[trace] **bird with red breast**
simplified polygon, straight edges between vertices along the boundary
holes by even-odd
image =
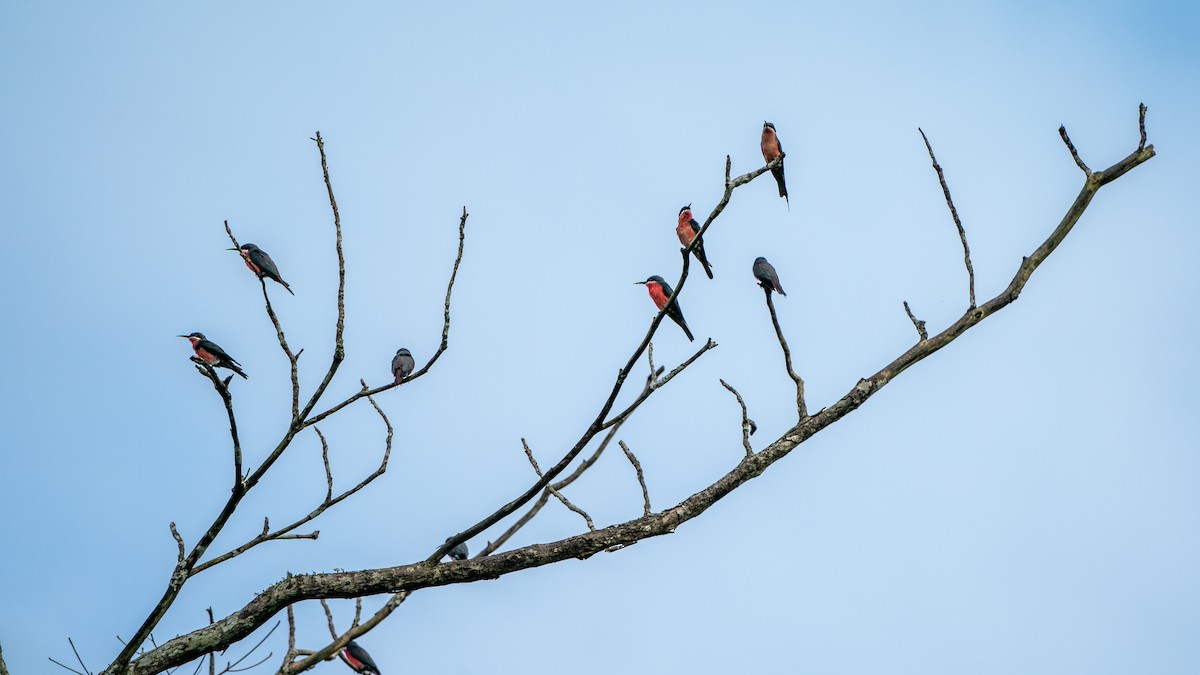
[[[231,248],[227,250],[239,252],[248,268],[260,278],[270,278],[284,287],[290,294],[295,295],[288,283],[282,279],[277,266],[271,257],[257,245],[250,243],[246,243],[237,248]]]
[[[695,341],[693,336],[685,321],[677,301],[672,301],[668,306],[668,302],[673,291],[667,282],[661,276],[653,275],[644,281],[634,282],[636,284],[645,284],[651,298],[660,311],[666,306],[666,315],[682,328],[689,341]]]
[[[380,675],[380,670],[367,651],[354,641],[350,641],[340,652],[341,659],[356,672],[365,675]]]
[[[676,233],[683,247],[689,246],[699,233],[700,225],[694,218],[691,208],[691,204],[681,208],[678,215]],[[701,264],[709,279],[713,279],[713,274],[705,253],[702,240],[697,242],[692,251],[696,258]]]
[[[203,333],[194,332],[187,335],[180,335],[176,337],[189,339],[196,356],[198,358],[211,366],[229,369],[246,379],[249,378],[241,368],[239,363],[235,360],[218,345],[207,339]]]
[[[765,161],[769,163],[778,158],[784,153],[773,123],[764,121],[761,139],[761,149]],[[772,169],[771,172],[777,184],[780,197],[784,198],[790,207],[790,203],[786,186],[783,161],[781,159],[778,166]]]

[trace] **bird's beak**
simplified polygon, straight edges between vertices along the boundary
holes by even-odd
[[[225,250],[234,251],[239,251],[240,249],[231,247]]]
[[[637,281],[639,282],[634,282],[635,285],[643,285],[647,282],[643,281]]]
[[[185,335],[179,335],[177,337],[184,338],[188,338],[191,336]]]

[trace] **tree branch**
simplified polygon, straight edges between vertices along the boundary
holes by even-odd
[[[755,428],[753,422],[749,419],[746,405],[743,398],[738,391],[722,379],[719,379],[720,384],[734,395],[740,407],[742,415],[742,422],[741,426],[743,441],[743,447],[747,457],[753,455],[753,451],[750,442],[750,436]]]
[[[651,505],[647,487],[644,477],[642,466],[634,454],[622,440],[618,442],[625,455],[635,469],[637,479],[641,488],[644,500],[644,508],[643,515],[647,517],[651,515]]]
[[[261,285],[267,314],[276,330],[278,341],[290,365],[290,369],[292,388],[292,418],[294,423],[298,415],[299,398],[298,361],[300,353],[293,353],[290,349],[283,330],[277,316],[273,310],[266,287],[264,276],[258,276]],[[224,223],[225,230],[235,249],[240,249],[240,245],[232,232],[227,219]]]
[[[943,171],[937,161],[929,141],[923,131],[919,129],[931,159],[932,165],[936,172],[947,204],[958,231],[964,251],[964,261],[969,277],[969,307],[973,309],[976,305],[974,273],[965,231],[952,200],[951,194],[945,179]],[[1065,138],[1065,129],[1063,132]]]
[[[444,322],[441,342],[438,349],[427,363],[422,368],[411,374],[399,383],[391,382],[375,388],[360,391],[325,411],[309,418],[304,421],[303,426],[309,426],[317,423],[367,395],[374,395],[384,392],[411,381],[427,373],[433,365],[448,348],[448,338],[450,326],[450,306],[452,291],[463,254],[465,242],[465,230],[468,214],[464,206],[459,225],[459,241],[456,258],[453,264],[452,271],[447,287],[444,304]]]
[[[557,489],[551,484],[546,487],[565,507],[581,516],[584,520],[590,532],[596,530],[593,520],[587,512],[574,504]],[[536,474],[541,478],[543,474],[535,459],[529,446],[523,437],[521,440],[526,455]]]
[[[774,328],[782,349],[785,361],[785,366],[788,374],[795,384],[796,388],[796,403],[798,415],[802,419],[808,415],[805,399],[805,385],[801,377],[794,371],[789,347],[781,329],[773,302],[771,287],[764,284],[763,289],[767,305]]]
[[[332,497],[332,477],[328,460],[328,445],[324,436],[317,427],[313,427],[321,440],[323,461],[327,483],[327,491],[325,499],[308,514],[287,526],[270,533],[265,525],[262,533],[239,547],[195,567],[189,575],[193,576],[245,552],[266,541],[290,539],[318,539],[319,530],[309,534],[288,534],[296,529],[314,520],[326,511],[364,488],[386,472],[392,449],[394,430],[389,420],[372,396],[366,397],[384,423],[387,431],[385,442],[385,450],[379,466],[370,474],[353,487],[343,492],[336,497]],[[360,379],[360,384],[366,389],[366,383]]]
[[[922,320],[918,320],[913,313],[908,305],[907,301],[903,301],[903,305],[906,312],[918,333],[921,341],[928,339],[928,334],[926,328],[926,322]]]
[[[428,561],[381,569],[290,577],[269,587],[241,609],[214,624],[176,638],[141,656],[132,666],[133,673],[148,675],[191,660],[210,650],[221,648],[241,639],[289,604],[310,599],[350,597],[397,591],[382,610],[365,623],[301,663],[291,672],[306,669],[348,642],[355,635],[364,633],[412,591],[424,588],[477,581],[572,558],[585,557],[616,546],[627,546],[646,538],[666,534],[700,514],[735,489],[758,476],[800,444],[853,411],[908,368],[940,350],[969,329],[1017,299],[1034,272],[1072,230],[1099,188],[1154,156],[1153,146],[1145,146],[1106,170],[1089,175],[1071,206],[1045,242],[1021,262],[1011,282],[1002,292],[981,306],[971,308],[942,332],[913,346],[873,375],[860,381],[835,403],[812,416],[802,417],[795,426],[759,453],[744,458],[727,475],[667,510],[551,543],[533,545],[449,565],[432,564]],[[463,540],[461,535],[444,545],[445,549]],[[588,430],[597,430],[598,420]]]

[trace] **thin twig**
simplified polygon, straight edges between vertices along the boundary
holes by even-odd
[[[1060,125],[1059,132],[1061,138],[1068,148],[1072,157],[1079,168],[1084,172],[1086,176],[1090,177],[1093,173],[1087,165],[1082,160],[1068,135],[1064,125]],[[1139,147],[1140,150],[1144,145]]]
[[[448,348],[448,339],[450,327],[450,307],[451,297],[458,270],[462,260],[465,243],[465,226],[469,215],[464,207],[459,226],[459,240],[456,257],[452,267],[452,272],[447,287],[444,303],[444,321],[441,342],[435,353],[423,367],[406,377],[399,383],[392,382],[373,388],[360,391],[321,413],[306,419],[302,426],[310,426],[319,422],[347,406],[354,403],[367,395],[375,395],[389,390],[420,377],[428,372],[434,364]]]
[[[709,339],[690,357],[663,377],[652,380],[647,388],[625,409],[601,425],[601,430],[615,426],[626,419],[656,390],[666,385],[672,379],[688,367],[706,352],[717,347],[719,344]]]
[[[286,673],[297,673],[305,671],[318,663],[331,657],[338,652],[352,640],[368,632],[385,619],[401,604],[408,598],[409,592],[401,591],[392,595],[382,608],[376,612],[373,616],[359,626],[352,628],[340,637],[336,637],[332,643],[307,655],[304,660],[289,664]]]
[[[209,675],[215,675],[215,652],[209,652]],[[210,626],[215,622],[215,618],[211,606],[206,609],[207,611]],[[289,606],[289,613],[290,611],[290,604]]]
[[[298,376],[298,363],[299,353],[293,353],[288,344],[280,322],[272,307],[266,287],[265,276],[260,275],[259,280],[261,285],[267,313],[277,333],[277,339],[290,365],[290,369],[292,388],[292,418],[294,422],[298,416],[300,391]],[[235,249],[240,249],[240,245],[232,232],[227,219],[224,223],[225,230]]]
[[[720,384],[734,395],[740,407],[742,416],[742,422],[741,426],[742,432],[744,449],[747,457],[753,456],[753,451],[750,442],[750,434],[752,433],[753,423],[748,417],[748,413],[746,405],[742,396],[737,390],[722,379],[719,379]]]
[[[10,675],[4,660],[3,655],[2,645],[0,645],[0,675]]]
[[[178,549],[178,559],[177,563],[180,568],[184,565],[185,557],[185,546],[181,536],[178,531],[174,522],[173,521],[169,523],[169,528],[173,538],[176,541]]]
[[[87,675],[91,675],[91,672],[84,663],[78,651],[73,642],[72,638],[68,637],[68,641],[71,647],[78,662],[83,670]]]
[[[923,320],[918,320],[911,310],[907,301],[903,301],[903,305],[906,312],[918,333],[921,341],[928,340],[928,334],[926,328],[926,322]]]
[[[385,424],[386,431],[385,450],[379,466],[359,483],[332,498],[332,480],[328,460],[328,446],[322,433],[314,427],[321,440],[323,448],[323,457],[327,481],[327,492],[325,500],[306,515],[285,527],[270,533],[265,531],[241,546],[195,567],[191,572],[193,576],[227,560],[243,553],[267,541],[294,539],[317,540],[320,530],[307,534],[291,534],[292,531],[314,520],[326,511],[364,488],[386,472],[393,445],[394,430],[388,418],[374,399],[368,395],[367,399]],[[366,390],[365,381],[360,380],[361,387]]]
[[[581,516],[584,519],[589,531],[595,531],[594,522],[588,513],[574,504],[557,489],[551,485],[546,487],[565,507]],[[529,446],[523,437],[521,440],[526,455],[537,475],[541,478],[543,474]]]
[[[699,244],[706,232],[728,203],[734,189],[746,184],[782,162],[783,154],[778,158],[756,170],[733,179],[730,178],[731,160],[727,154],[725,166],[725,189],[722,197],[688,246],[681,249],[682,261],[681,275],[671,295],[652,321],[645,335],[626,363],[620,370],[607,398],[592,422],[572,448],[533,485],[524,492],[465,530],[449,538],[425,560],[429,563],[437,563],[455,546],[477,535],[500,521],[530,501],[571,464],[597,434],[623,417],[618,417],[605,422],[627,378],[645,350],[675,299],[684,288],[690,267],[690,252]],[[710,340],[702,352],[717,345]]]
[[[51,662],[77,675],[90,675],[90,673],[82,673],[58,661],[51,657],[47,657]]]
[[[937,174],[947,204],[959,234],[964,251],[964,260],[969,278],[969,307],[972,309],[976,307],[974,271],[970,256],[970,252],[964,228],[954,205],[942,168],[938,163],[930,143],[923,131],[919,128],[921,134],[927,148],[933,167]]]
[[[651,505],[647,487],[644,477],[642,466],[634,454],[628,447],[622,439],[619,444],[625,455],[633,466],[635,470],[637,478],[643,494],[644,502],[644,510],[643,515],[647,517],[651,514]]]
[[[769,287],[763,287],[764,292],[771,319],[783,352],[786,370],[796,387],[796,401],[797,409],[800,419],[808,417],[807,407],[805,400],[805,385],[803,379],[797,374],[793,368],[790,349],[781,329],[773,302],[771,290]]]
[[[1139,151],[1144,150],[1147,138],[1145,127],[1145,119],[1147,110],[1147,106],[1143,103],[1139,103],[1139,127],[1140,139],[1138,149]]]

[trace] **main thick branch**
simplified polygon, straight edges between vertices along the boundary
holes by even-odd
[[[871,377],[861,380],[834,404],[809,417],[804,418],[761,452],[743,458],[736,467],[716,482],[667,510],[551,543],[534,545],[446,566],[429,561],[402,566],[353,572],[293,576],[272,585],[240,610],[211,625],[176,638],[147,653],[130,664],[130,672],[149,675],[192,660],[214,649],[222,649],[242,639],[289,605],[304,600],[326,598],[348,598],[385,593],[407,594],[423,588],[498,578],[509,573],[574,558],[585,558],[607,549],[631,545],[643,539],[666,534],[699,515],[735,489],[753,479],[813,435],[849,414],[904,371],[954,341],[958,336],[1017,299],[1037,267],[1065,240],[1099,189],[1155,155],[1153,145],[1141,147],[1110,168],[1087,175],[1083,187],[1055,229],[1043,243],[1022,261],[1006,289],[979,307],[971,308],[945,330],[914,345]],[[598,428],[602,415],[592,426]]]

